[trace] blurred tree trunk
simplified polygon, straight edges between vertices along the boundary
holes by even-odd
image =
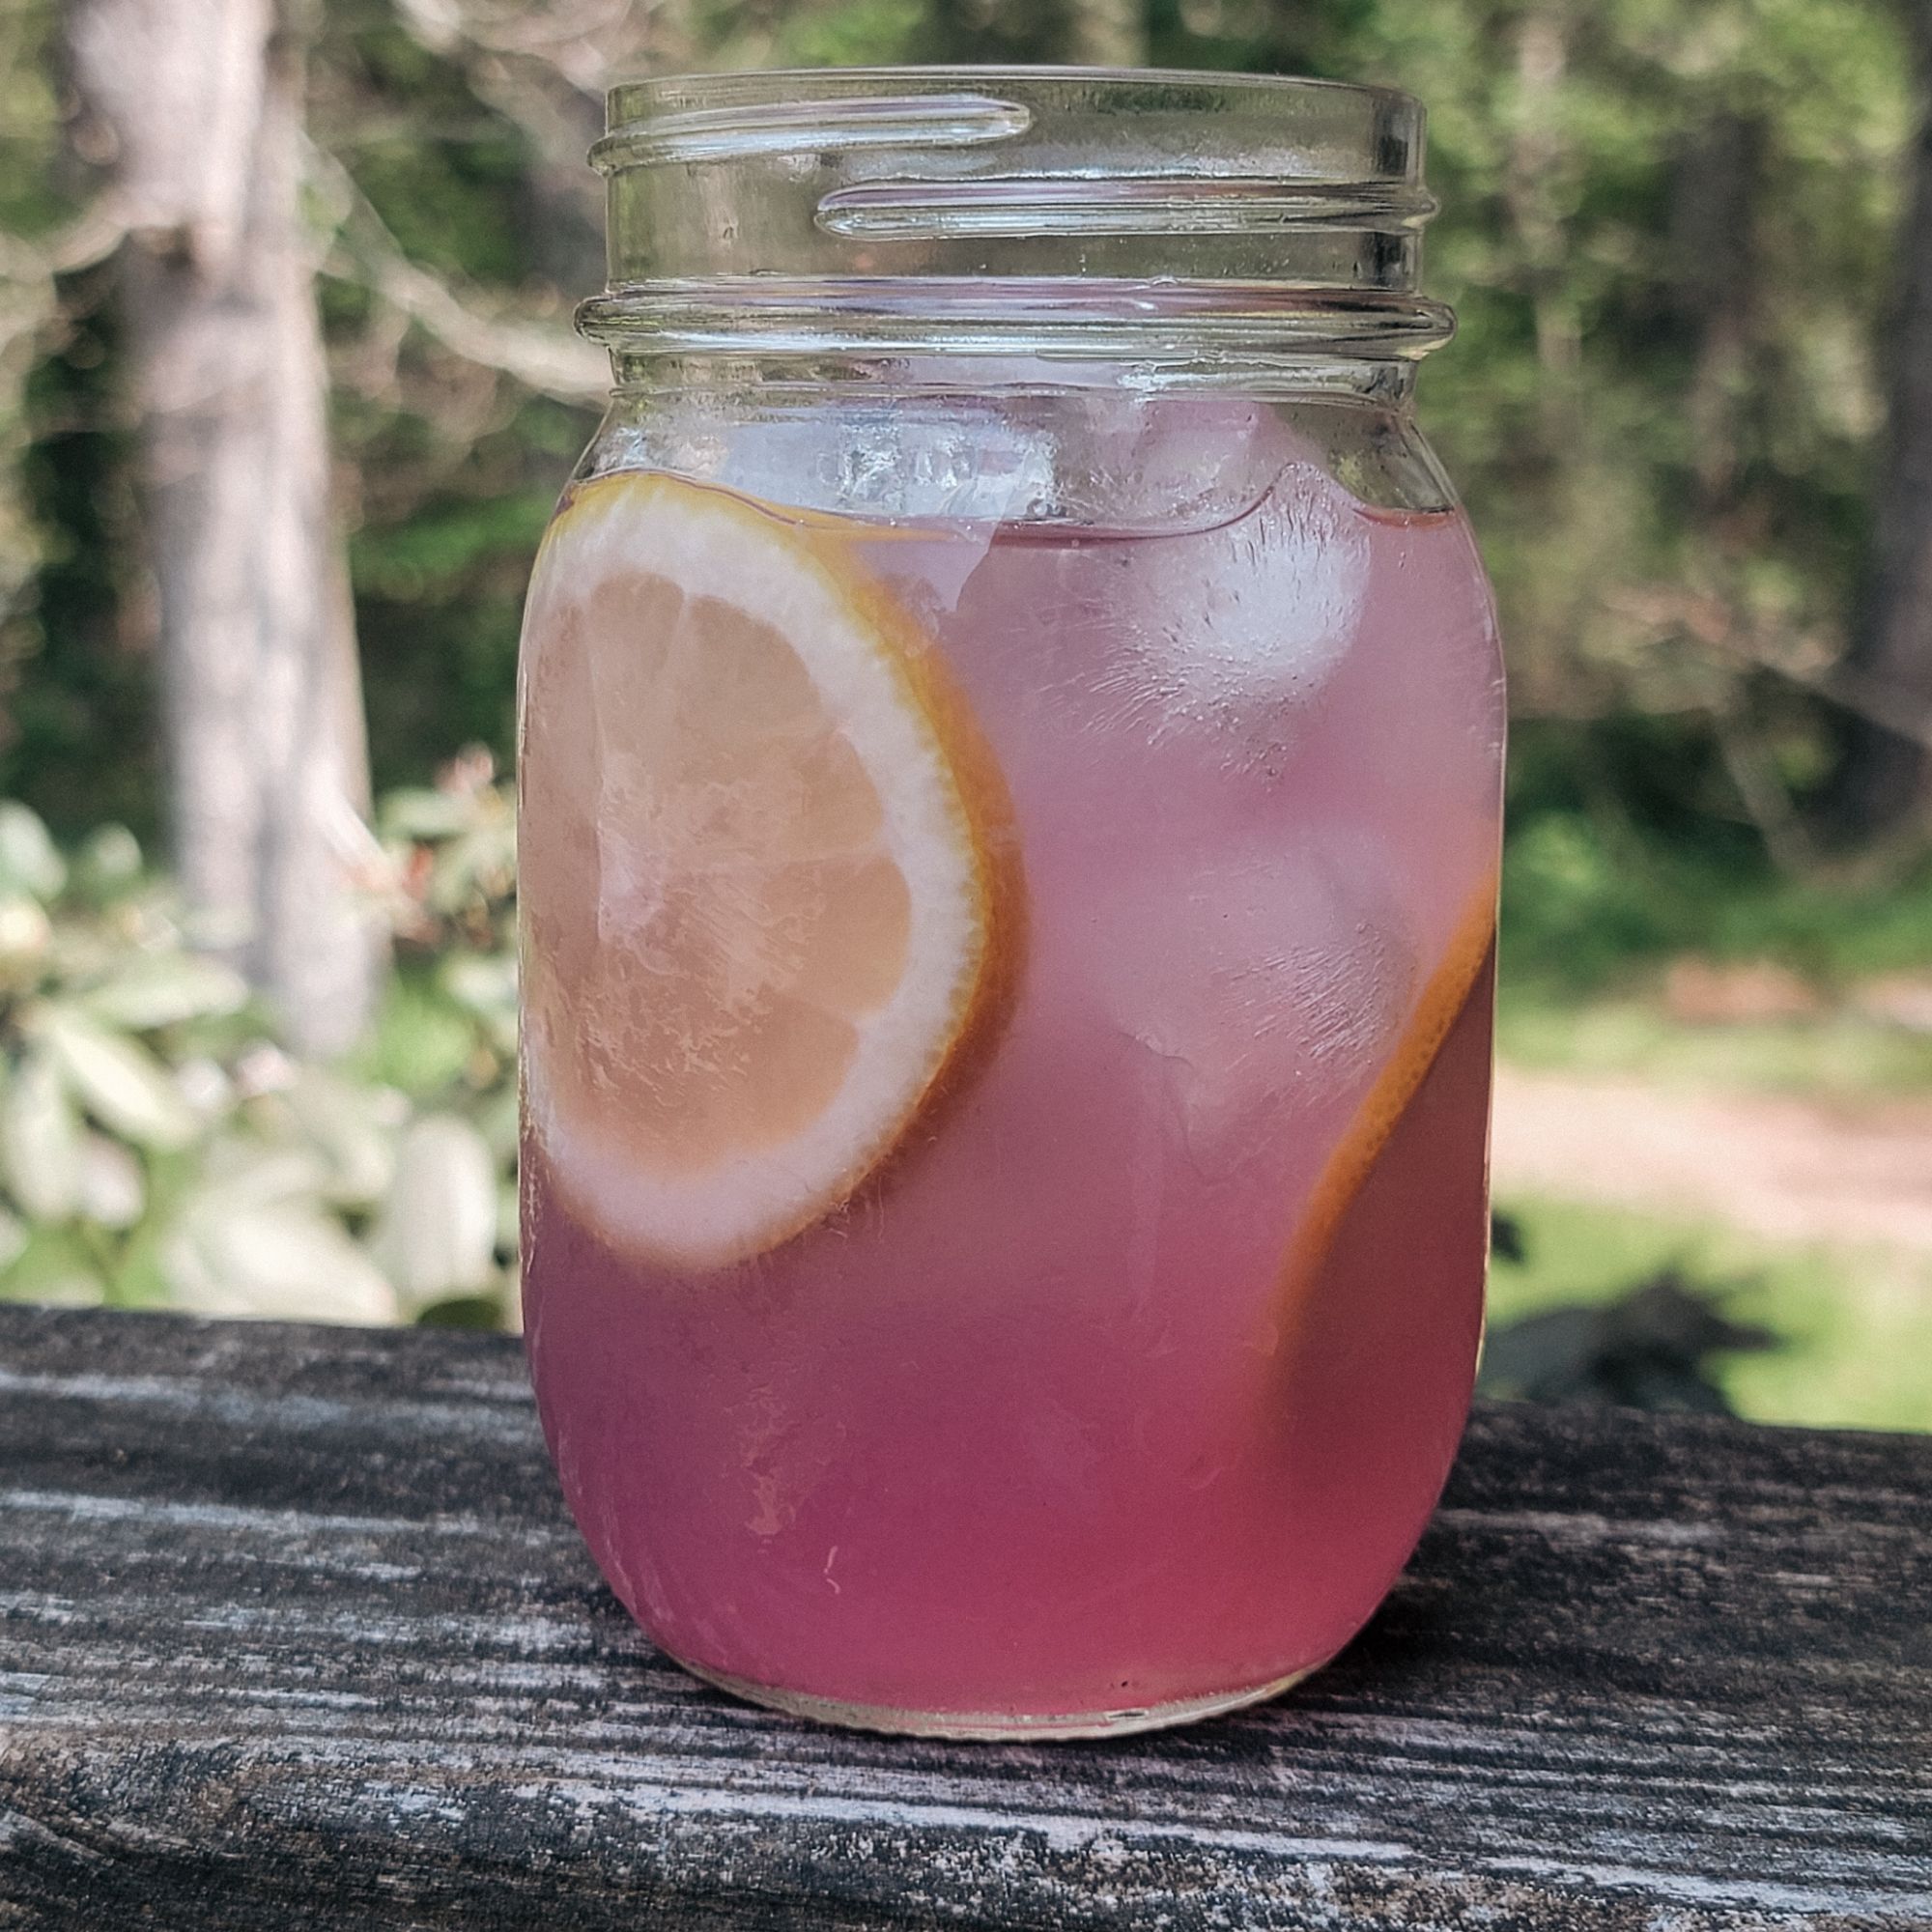
[[[1518,99],[1502,183],[1503,197],[1518,242],[1532,315],[1541,378],[1537,400],[1547,454],[1571,447],[1576,442],[1580,328],[1567,274],[1570,242],[1565,220],[1564,181],[1571,172],[1560,100],[1571,59],[1568,12],[1548,6],[1525,12],[1516,23],[1514,56]]]
[[[1737,508],[1743,408],[1753,392],[1750,377],[1756,321],[1763,297],[1756,242],[1758,206],[1764,189],[1767,131],[1761,120],[1720,110],[1700,116],[1685,142],[1673,171],[1669,214],[1675,304],[1694,334],[1697,354],[1687,403],[1698,515],[1707,523],[1718,523]]]
[[[315,302],[313,247],[301,218],[302,0],[71,0],[68,38],[82,102],[111,150],[130,239],[123,268],[123,332],[131,363],[149,538],[159,592],[161,695],[176,860],[190,902],[279,1009],[298,1048],[318,1053],[345,1047],[366,1018],[382,956],[355,877],[370,856],[366,747],[346,563],[330,523],[326,367]]]
[[[1910,205],[1899,239],[1897,302],[1884,342],[1890,371],[1887,446],[1875,496],[1874,542],[1865,595],[1845,662],[1860,680],[1906,711],[1932,710],[1932,0],[1905,0],[1902,10],[1915,51],[1921,118],[1911,162]],[[1924,828],[1932,794],[1932,753],[1921,741],[1894,733],[1867,717],[1852,720],[1827,810],[1833,831],[1851,844]]]
[[[1768,191],[1772,129],[1760,114],[1715,106],[1692,117],[1674,165],[1668,212],[1674,306],[1697,346],[1685,410],[1690,434],[1693,487],[1688,516],[1709,577],[1727,599],[1744,602],[1736,581],[1749,567],[1763,497],[1749,484],[1747,452],[1762,445],[1762,399],[1771,387],[1763,357],[1768,299],[1760,221]],[[1816,861],[1815,844],[1756,722],[1749,679],[1718,675],[1710,678],[1706,705],[1716,750],[1745,815],[1754,824],[1775,863],[1791,874],[1804,873]]]

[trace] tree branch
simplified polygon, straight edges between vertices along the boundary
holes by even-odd
[[[1727,707],[1720,703],[1711,706],[1710,715],[1719,755],[1740,801],[1776,865],[1788,875],[1804,876],[1816,870],[1817,854],[1804,825],[1756,734]]]
[[[1679,639],[1741,667],[1765,670],[1801,687],[1855,718],[1932,751],[1932,700],[1837,657],[1825,639],[1787,631],[1791,641],[1804,648],[1808,663],[1778,647],[1724,596],[1669,585],[1631,586],[1612,600],[1614,607],[1645,628],[1648,642],[1659,645]]]
[[[1814,668],[1799,667],[1747,643],[1734,641],[1728,647],[1751,665],[1769,670],[1810,691],[1848,713],[1893,735],[1932,751],[1932,701],[1846,663]]]
[[[310,145],[311,170],[340,212],[329,268],[364,284],[463,359],[503,373],[532,391],[574,404],[599,404],[608,393],[611,379],[604,355],[566,330],[483,313],[455,293],[441,278],[410,260],[379,213],[339,161]]]

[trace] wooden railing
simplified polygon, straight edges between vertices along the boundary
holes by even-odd
[[[1480,1406],[1444,1504],[1414,1563],[1367,1634],[1336,1663],[1280,1704],[1195,1729],[1106,1746],[940,1746],[839,1735],[731,1703],[657,1659],[598,1580],[554,1491],[514,1342],[446,1333],[337,1331],[0,1309],[0,1926],[286,1932],[291,1928],[1156,1927],[1565,1928],[1565,1932],[1932,1925],[1932,1439],[1779,1431],[1708,1420]]]

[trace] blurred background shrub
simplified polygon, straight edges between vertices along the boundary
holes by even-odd
[[[240,975],[193,949],[194,923],[123,826],[98,828],[66,862],[36,814],[16,801],[0,802],[0,1279],[13,1296],[73,1305],[175,1306],[208,1314],[377,1321],[411,1318],[496,1326],[514,1315],[515,1141],[514,809],[483,753],[450,765],[439,789],[400,792],[384,802],[384,865],[365,882],[396,933],[398,976],[373,1038],[327,1066],[291,1057]]]

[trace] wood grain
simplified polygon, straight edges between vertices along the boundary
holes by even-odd
[[[736,1705],[657,1660],[596,1578],[555,1494],[514,1343],[461,1335],[191,1323],[175,1318],[0,1311],[0,1926],[268,1928],[1120,1927],[1581,1928],[1581,1932],[1932,1925],[1932,1441],[1602,1413],[1480,1408],[1443,1509],[1403,1585],[1345,1659],[1280,1705],[1194,1730],[1096,1747],[914,1745],[833,1734]]]

